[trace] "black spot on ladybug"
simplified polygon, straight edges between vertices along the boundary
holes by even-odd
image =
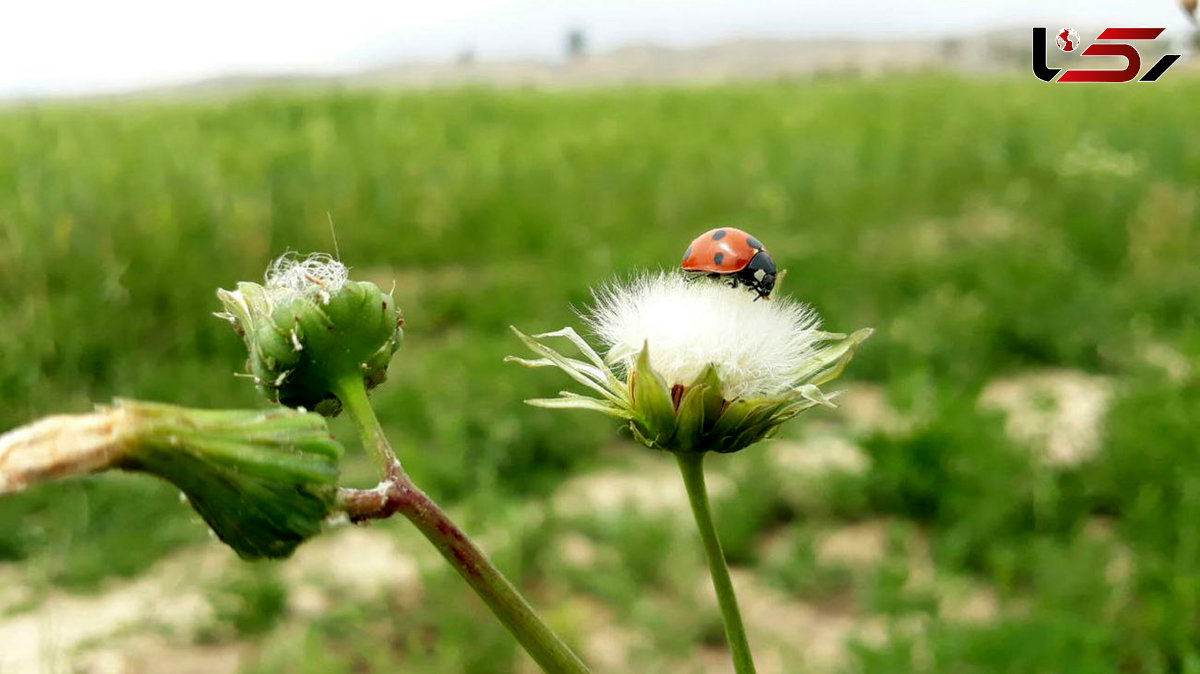
[[[748,236],[746,241],[749,246],[754,249],[758,250],[762,250],[763,246],[757,239],[752,236]]]
[[[719,240],[723,238],[727,232],[722,229],[718,230],[712,234],[712,240]]]
[[[719,252],[714,255],[713,261],[717,265],[721,265],[724,257],[723,253]]]
[[[689,246],[685,252],[683,259],[684,261],[688,260],[691,256],[693,250],[693,246]]]

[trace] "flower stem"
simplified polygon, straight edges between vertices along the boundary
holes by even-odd
[[[370,444],[383,464],[386,477],[383,491],[360,492],[342,490],[343,503],[353,520],[384,517],[398,511],[412,522],[464,579],[543,670],[553,674],[588,674],[588,668],[542,620],[512,584],[439,506],[414,484],[397,459],[380,425],[360,379],[344,381],[335,387],[335,392],[356,424],[365,444]]]
[[[675,453],[709,564],[710,572],[723,618],[726,635],[737,674],[752,674],[756,671],[724,555],[712,518],[703,471],[703,453]]]
[[[386,479],[390,479],[405,474],[374,412],[361,377],[354,375],[338,382],[331,387],[356,425],[362,441],[376,454]]]

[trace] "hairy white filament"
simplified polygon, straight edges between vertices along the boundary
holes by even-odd
[[[777,395],[796,386],[799,368],[815,354],[827,336],[819,330],[819,318],[810,308],[781,296],[755,301],[755,293],[712,279],[693,279],[680,274],[659,272],[605,285],[594,292],[595,305],[584,317],[607,348],[606,360],[619,368],[629,369],[644,345],[648,346],[651,367],[671,385],[690,385],[710,363],[716,366],[727,399]]]
[[[342,263],[325,253],[314,253],[302,258],[292,252],[275,259],[267,269],[265,276],[265,287],[269,295],[274,299],[281,299],[296,295],[315,296],[328,305],[330,295],[339,292],[348,280],[348,268]]]

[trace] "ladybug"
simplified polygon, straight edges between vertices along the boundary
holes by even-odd
[[[776,266],[769,253],[756,238],[744,231],[729,226],[708,231],[694,239],[685,252],[682,263],[682,269],[688,272],[713,278],[725,278],[730,280],[733,287],[744,285],[758,294],[755,299],[768,299],[776,280]]]

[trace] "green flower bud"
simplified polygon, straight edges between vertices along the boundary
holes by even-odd
[[[320,415],[290,410],[198,410],[162,404],[119,400],[111,407],[101,408],[92,414],[51,417],[0,436],[0,493],[18,490],[39,481],[115,468],[146,472],[162,478],[177,486],[217,536],[245,559],[287,557],[303,541],[319,533],[324,519],[334,510],[341,449]]]
[[[402,318],[393,298],[371,283],[348,280],[346,266],[324,255],[312,255],[303,259],[288,255],[277,260],[267,271],[265,286],[242,281],[234,291],[218,290],[218,296],[227,311],[217,315],[230,321],[244,340],[249,354],[247,370],[268,400],[292,407],[305,407],[333,417],[342,407],[333,391],[339,381],[360,376],[368,390],[385,381],[388,365],[402,338]]]

